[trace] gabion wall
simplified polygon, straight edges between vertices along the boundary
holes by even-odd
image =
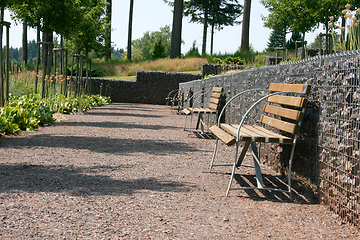
[[[202,77],[204,77],[210,75],[218,75],[224,72],[241,69],[243,68],[243,65],[235,64],[225,64],[207,63],[202,63],[201,66]]]
[[[92,79],[91,84],[91,91],[94,95],[99,93],[111,97],[113,102],[141,103],[156,104],[166,104],[166,98],[169,92],[175,89],[178,89],[180,83],[202,78],[200,74],[176,73],[171,72],[149,71],[137,71],[136,81],[113,80],[109,79]]]
[[[353,51],[340,54],[317,57],[293,63],[241,71],[236,73],[211,77],[201,81],[202,88],[206,91],[215,86],[225,87],[224,95],[227,100],[241,91],[254,88],[267,89],[270,83],[306,83],[312,86],[311,94],[296,150],[293,169],[296,178],[310,187],[318,194],[322,203],[329,205],[330,209],[347,221],[359,226],[360,199],[360,181],[359,177],[360,169],[360,111],[359,107],[360,101],[360,73],[359,69],[360,61],[360,51]],[[282,147],[278,146],[274,148],[264,147],[263,154],[263,160],[285,175],[287,166],[283,160],[287,159],[289,150],[286,146]],[[247,94],[236,100],[226,112],[224,121],[238,123],[241,115],[250,106],[252,102],[260,96],[260,92]],[[180,83],[181,88],[186,92],[189,87],[194,87],[194,82]],[[252,122],[256,122],[261,112],[261,108],[248,119]]]

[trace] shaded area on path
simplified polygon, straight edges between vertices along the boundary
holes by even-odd
[[[119,153],[123,154],[130,153],[137,153],[142,152],[150,154],[169,154],[167,153],[177,154],[200,151],[202,151],[183,142],[173,141],[159,140],[143,139],[121,138],[94,137],[86,136],[56,136],[48,134],[41,134],[39,135],[34,135],[28,138],[9,138],[2,144],[1,148],[21,148],[44,147],[66,148],[71,149],[87,149],[94,152],[105,153]]]
[[[63,192],[74,196],[95,195],[108,195],[131,194],[144,190],[168,192],[177,191],[177,192],[188,191],[193,187],[191,184],[182,183],[174,181],[166,181],[155,178],[140,178],[131,180],[128,176],[124,176],[125,180],[113,179],[105,175],[100,175],[101,171],[107,172],[112,171],[121,171],[122,168],[134,167],[130,165],[108,166],[81,167],[54,165],[46,166],[42,165],[20,164],[13,165],[5,164],[0,164],[0,174],[2,181],[0,188],[0,192],[7,192],[16,190],[28,192]]]
[[[156,130],[177,129],[182,129],[182,126],[157,125],[153,124],[154,125],[146,124],[138,124],[127,122],[114,122],[105,121],[101,122],[65,122],[59,123],[59,126],[75,126],[96,127],[102,128],[133,129],[143,129]]]

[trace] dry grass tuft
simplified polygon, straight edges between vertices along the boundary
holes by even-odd
[[[201,70],[201,63],[207,62],[207,58],[188,58],[182,59],[176,58],[178,59],[160,59],[153,61],[149,61],[138,63],[119,64],[114,66],[116,75],[131,76],[136,75],[136,70],[160,71],[169,72],[195,72]]]

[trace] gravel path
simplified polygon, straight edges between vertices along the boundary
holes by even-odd
[[[285,194],[267,192],[243,191],[232,191],[229,197],[224,197],[229,178],[230,168],[218,168],[215,173],[207,172],[214,145],[214,139],[201,139],[193,135],[188,136],[182,129],[185,117],[178,115],[167,106],[136,104],[113,104],[95,108],[81,115],[65,116],[67,119],[50,126],[41,128],[35,132],[1,138],[0,151],[0,239],[7,239],[360,239],[359,231],[351,225],[342,223],[339,217],[300,192],[296,192],[294,201],[290,202]],[[225,147],[220,147],[219,157],[232,157]],[[267,176],[268,181],[281,183],[279,178]],[[245,178],[237,180],[253,180],[244,170]],[[272,173],[269,169],[264,174]]]

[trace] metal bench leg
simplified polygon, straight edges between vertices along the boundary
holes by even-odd
[[[185,121],[183,129],[185,132],[186,128],[187,118],[188,116],[186,114],[185,119]]]
[[[191,114],[190,121],[190,123],[188,131],[188,136],[189,136],[191,131],[191,127],[193,116],[193,114]]]
[[[264,188],[263,180],[260,165],[260,156],[258,152],[257,146],[255,141],[251,141],[252,154],[253,158],[256,175],[257,183],[257,187],[260,188]]]
[[[232,172],[229,184],[227,189],[226,196],[228,196],[230,190],[232,190],[231,187],[235,172],[235,170],[238,166],[238,165],[240,166],[245,156],[247,151],[250,144],[250,142],[245,142],[244,146],[240,155],[239,160],[238,158],[238,154],[239,144],[237,141],[236,146],[235,155]]]
[[[294,139],[292,148],[289,161],[288,179],[288,188],[290,200],[292,200],[292,196],[291,181],[291,172],[293,160],[294,153],[296,141],[297,138],[295,136],[295,139]]]
[[[200,123],[201,121],[200,125],[201,123],[200,127],[201,125],[201,133],[204,134],[204,127],[203,114],[201,114]]]
[[[218,144],[219,140],[220,139],[216,138],[215,148],[213,154],[212,160],[210,166],[209,172],[213,171],[212,170],[213,165],[215,158]]]

